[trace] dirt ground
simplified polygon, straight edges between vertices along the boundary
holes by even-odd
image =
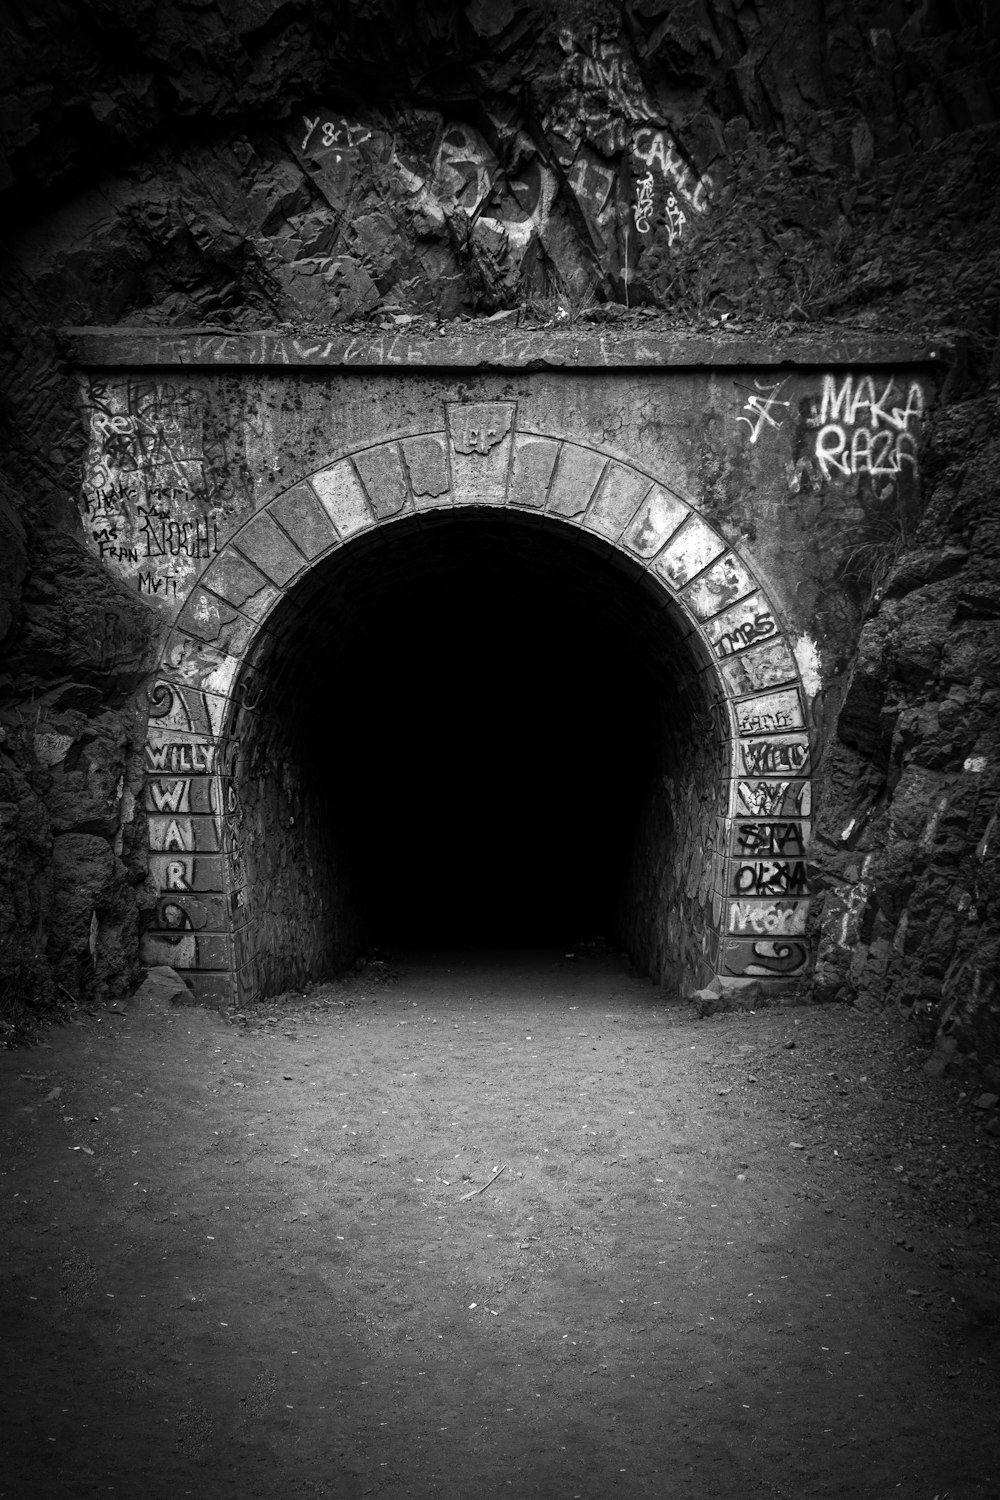
[[[39,1046],[0,1055],[3,1231],[3,1458],[0,1497],[31,1497],[449,1497],[852,1497],[977,1500],[1000,1496],[999,1139],[968,1082],[928,1079],[919,1069],[925,1053],[896,1021],[829,1007],[770,1010],[698,1020],[611,956],[516,953],[409,955],[390,984],[362,975],[233,1022],[149,998],[48,1033]]]

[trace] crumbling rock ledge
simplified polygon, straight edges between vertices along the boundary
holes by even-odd
[[[669,331],[596,330],[583,325],[568,329],[530,329],[509,332],[481,323],[466,330],[443,325],[433,338],[400,331],[384,336],[371,331],[295,334],[282,331],[233,332],[198,329],[70,328],[62,330],[67,356],[88,368],[224,367],[285,368],[297,366],[408,367],[460,367],[469,369],[560,368],[822,368],[832,365],[903,367],[948,359],[952,346],[941,341],[842,333],[773,337]]]

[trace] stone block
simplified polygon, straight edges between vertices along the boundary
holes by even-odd
[[[758,695],[744,700],[734,705],[738,734],[749,737],[789,729],[800,729],[805,726],[800,698],[797,689],[789,689],[784,691]]]
[[[329,516],[310,485],[304,481],[277,497],[268,505],[267,510],[290,536],[303,555],[311,561],[337,544],[338,539]]]
[[[731,839],[733,856],[741,858],[755,858],[793,859],[804,857],[809,844],[811,826],[806,820],[798,818],[785,819],[735,820],[732,825]]]
[[[512,506],[541,509],[545,507],[549,485],[559,451],[559,444],[551,439],[519,435],[515,439],[509,489],[509,502]]]
[[[405,508],[409,500],[409,492],[399,447],[395,442],[359,451],[352,456],[354,464],[376,516],[383,519],[396,515]]]
[[[809,894],[810,888],[807,865],[803,859],[760,857],[736,855],[730,859],[726,890],[727,897],[800,897]]]
[[[263,985],[263,978],[261,961],[259,956],[254,956],[235,969],[234,975],[236,991],[242,1001],[250,1000],[259,996]]]
[[[694,1006],[699,1018],[705,1018],[728,1008],[723,991],[706,986],[692,991],[687,995],[688,1002]]]
[[[686,639],[691,658],[696,668],[701,672],[707,671],[710,681],[717,680],[719,673],[719,665],[712,648],[702,635],[687,618],[681,615],[685,628],[681,632],[682,638]],[[719,696],[724,698],[725,692],[720,687]]]
[[[705,635],[712,643],[720,659],[739,653],[777,633],[778,627],[766,598],[759,592],[754,592],[708,621],[704,627]]]
[[[680,529],[652,563],[653,570],[675,589],[680,590],[696,575],[727,550],[725,542],[703,518],[692,512]]]
[[[178,624],[190,634],[210,643],[217,641],[223,629],[241,618],[233,606],[197,586],[192,591],[178,618]]]
[[[269,611],[278,596],[278,590],[259,570],[234,551],[227,549],[211,562],[200,581],[214,593],[255,619],[260,619]]]
[[[159,891],[165,893],[173,891],[220,892],[225,888],[221,854],[196,854],[172,850],[164,853],[151,853],[149,859],[150,876]]]
[[[660,486],[654,486],[625,532],[622,539],[626,547],[638,557],[650,558],[663,547],[680,527],[691,513],[690,507],[678,497]]]
[[[155,853],[181,852],[186,853],[210,853],[219,851],[222,846],[222,819],[204,815],[189,815],[177,817],[172,815],[148,814],[147,821],[149,848]]]
[[[758,778],[754,779],[737,779],[732,784],[733,793],[731,811],[735,816],[760,818],[797,817],[808,818],[811,812],[811,782],[801,778],[791,779]]]
[[[250,921],[235,929],[233,933],[233,946],[234,962],[237,969],[242,969],[256,957],[258,951],[259,931],[258,924],[254,921]]]
[[[415,506],[419,509],[445,503],[444,499],[451,487],[446,447],[443,438],[436,435],[422,435],[404,440],[401,445]]]
[[[223,730],[229,717],[230,696],[233,692],[241,666],[239,660],[214,647],[193,641],[179,632],[173,632],[164,653],[169,669],[183,678],[185,690],[198,694],[200,709],[207,714],[209,731],[215,736]]]
[[[446,408],[450,444],[454,504],[459,505],[504,505],[507,498],[507,479],[512,447],[512,430],[516,408],[513,402],[488,403],[447,403]]]
[[[796,680],[798,673],[794,656],[782,636],[749,649],[737,656],[724,659],[719,664],[719,669],[735,696],[758,691]]]
[[[726,924],[729,934],[753,937],[775,938],[796,937],[805,935],[810,905],[809,898],[796,899],[792,898],[764,899],[731,899],[727,904]]]
[[[267,510],[260,512],[244,524],[234,535],[231,543],[278,587],[283,587],[304,568],[306,561],[293,544],[277,526]]]
[[[144,748],[144,766],[147,772],[155,774],[170,773],[177,775],[207,775],[217,771],[230,772],[239,742],[227,736],[217,738],[205,734],[160,725],[153,721],[148,728]]]
[[[586,515],[584,525],[616,541],[635,514],[651,487],[650,479],[636,470],[613,461],[608,466],[597,489],[591,506]]]
[[[375,520],[357,474],[348,460],[342,460],[312,477],[311,484],[340,538],[345,539],[371,527]]]
[[[143,806],[146,811],[166,817],[174,818],[191,814],[207,816],[221,815],[223,808],[216,805],[221,799],[222,785],[215,776],[180,777],[165,775],[161,776],[148,776],[143,791]]]
[[[608,462],[606,458],[589,448],[567,442],[562,445],[549,491],[546,509],[548,514],[570,517],[581,515],[588,508],[598,482]]]
[[[241,658],[257,631],[255,624],[243,615],[233,612],[229,618],[225,618],[226,605],[222,605],[217,617],[209,616],[209,624],[205,624],[205,605],[213,597],[200,587],[195,590],[179,616],[177,623],[179,629],[204,641],[206,645],[235,658]]]
[[[721,557],[684,589],[683,599],[699,619],[708,619],[747,594],[755,591],[756,583],[746,568],[733,553],[728,553]]]
[[[749,777],[803,777],[809,774],[811,767],[811,754],[808,736],[801,732],[763,737],[752,737],[740,741],[737,748],[737,768],[740,773]]]
[[[140,961],[147,964],[163,964],[168,962],[174,969],[187,975],[191,970],[228,970],[231,962],[229,938],[223,934],[201,934],[177,939],[174,935],[148,931],[140,939]]]
[[[227,902],[222,892],[205,892],[199,893],[160,891],[148,930],[179,937],[206,932],[227,932],[229,924]]]
[[[805,940],[728,937],[723,944],[722,965],[723,973],[737,977],[786,978],[803,973],[808,965],[809,947]]]

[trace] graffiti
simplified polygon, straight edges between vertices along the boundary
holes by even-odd
[[[205,398],[198,393],[138,384],[129,389],[125,409],[116,411],[101,405],[91,407],[91,445],[87,466],[85,486],[92,494],[117,484],[125,491],[135,486],[125,484],[120,475],[138,475],[141,469],[164,471],[171,476],[170,484],[187,493],[192,477],[197,481],[201,475],[191,473],[188,467],[199,458],[189,447],[191,437],[198,432],[204,413]],[[102,387],[103,400],[115,399],[121,404],[121,391],[112,393]]]
[[[797,721],[792,713],[785,709],[750,711],[744,710],[741,704],[739,720],[740,733],[750,733],[771,732],[794,727]]]
[[[90,382],[84,400],[90,428],[80,504],[89,546],[106,566],[148,598],[168,606],[192,580],[197,566],[219,552],[221,523],[226,502],[236,509],[248,500],[249,472],[243,460],[235,461],[221,403],[214,410],[205,391],[193,386],[123,378],[113,382]]]
[[[803,737],[788,736],[777,739],[750,740],[740,744],[739,753],[742,769],[746,774],[759,776],[788,774],[795,775],[804,775],[808,772],[810,758],[808,741]]]
[[[719,636],[715,644],[718,656],[723,658],[742,650],[755,642],[766,638],[776,633],[777,627],[772,615],[767,610],[760,610],[753,617],[746,620]]]
[[[750,442],[756,444],[765,423],[773,429],[778,429],[784,424],[772,415],[772,408],[778,407],[788,409],[792,402],[778,400],[778,392],[782,389],[783,381],[769,387],[755,378],[754,384],[755,388],[748,396],[743,409],[752,413],[750,417],[741,415],[736,420],[745,423],[750,429]],[[751,389],[735,381],[738,389],[745,390]]]
[[[635,224],[639,234],[648,234],[658,216],[666,232],[668,246],[672,246],[680,237],[687,223],[689,213],[702,214],[707,206],[705,199],[710,183],[709,177],[699,178],[684,159],[677,147],[664,130],[645,126],[634,133],[631,144],[636,180]],[[656,201],[662,201],[662,211],[657,214]]]
[[[191,889],[191,873],[188,863],[184,861],[179,860],[175,861],[168,861],[165,867],[162,888],[169,891],[186,890]]]
[[[808,816],[811,811],[811,784],[807,781],[770,781],[760,780],[755,782],[738,781],[736,792],[736,814],[761,818],[776,817],[783,815]]]
[[[611,44],[603,43],[596,46],[594,56],[583,56],[580,72],[581,81],[585,87],[606,91],[611,98],[624,98],[624,89],[629,80],[627,76],[627,62],[623,68],[624,57]]]
[[[159,577],[150,572],[140,571],[137,578],[137,592],[155,596],[161,595],[165,598],[178,598],[178,584],[184,581],[175,575],[170,575]]]
[[[183,556],[194,559],[207,559],[219,552],[218,523],[207,515],[193,520],[177,520],[172,518],[168,510],[158,507],[148,509],[140,505],[136,509],[141,522],[140,535],[145,545],[145,558]]]
[[[788,858],[800,858],[805,852],[806,835],[803,824],[797,820],[784,822],[747,822],[737,824],[735,836],[736,847],[742,857],[774,856]]]
[[[915,473],[917,464],[916,429],[924,409],[923,391],[917,382],[910,382],[903,398],[894,377],[889,377],[879,395],[873,377],[836,376],[828,373],[824,378],[818,418],[815,453],[823,479],[864,474],[892,480],[906,469]]]
[[[666,200],[666,213],[665,226],[667,230],[669,245],[673,245],[674,241],[680,236],[682,228],[687,221],[673,194],[668,194]]]
[[[803,724],[801,704],[796,689],[788,689],[741,701],[735,705],[740,736],[764,735],[787,729],[800,729]]]
[[[647,127],[637,131],[632,142],[632,152],[651,171],[654,165],[683,197],[691,208],[697,213],[704,213],[707,207],[706,196],[711,186],[710,175],[697,176],[681,155],[675,143],[671,141],[664,131]]]
[[[106,610],[103,615],[103,628],[100,633],[96,631],[92,637],[102,668],[110,670],[124,666],[137,667],[142,660],[147,645],[145,634],[114,613]]]
[[[191,786],[190,781],[182,779],[158,780],[150,779],[147,783],[147,790],[152,810],[159,813],[168,811],[174,814],[191,812],[190,797]]]
[[[459,121],[446,127],[439,143],[434,163],[433,185],[438,198],[463,209],[470,214],[475,214],[490,194],[498,167],[496,159],[479,132]]]
[[[149,819],[150,877],[159,896],[154,921],[143,937],[144,962],[168,963],[179,968],[213,967],[221,939],[214,935],[225,922],[219,853],[221,841],[219,768],[230,763],[237,749],[235,741],[216,742],[208,732],[211,717],[203,696],[159,678],[149,691],[150,717],[144,752],[146,770],[145,805]],[[204,928],[210,933],[195,937]]]
[[[594,154],[582,148],[568,168],[567,181],[585,216],[596,228],[599,238],[607,245],[615,221],[616,213],[613,191],[615,186],[615,174],[598,160]]]
[[[166,964],[176,969],[196,968],[198,964],[198,943],[191,916],[179,902],[168,900],[159,902],[156,915],[158,929],[145,934],[143,945],[144,962]]]
[[[157,744],[147,742],[145,750],[147,768],[153,770],[167,769],[176,773],[209,774],[216,768],[217,743],[210,741],[168,741]]]
[[[755,860],[735,865],[732,874],[732,895],[773,896],[796,896],[808,894],[809,889],[806,866],[802,860]]]
[[[149,820],[150,848],[158,852],[168,852],[172,851],[191,852],[194,847],[193,825],[190,819],[182,821],[172,817],[158,818],[151,816]]]
[[[796,936],[805,932],[809,908],[808,901],[778,901],[769,902],[734,901],[729,904],[729,929],[733,934],[748,935]]]
[[[83,493],[83,513],[86,518],[95,520],[116,514],[118,510],[136,501],[139,494],[138,485],[118,479],[107,483],[100,488],[94,488]]]
[[[625,150],[632,126],[655,118],[657,108],[647,94],[634,62],[618,41],[600,38],[596,31],[581,40],[568,27],[559,33],[559,42],[565,58],[559,72],[558,102],[545,118],[546,133],[563,137],[575,146],[585,138],[608,158]]]
[[[138,562],[140,554],[138,547],[120,546],[116,545],[117,535],[115,528],[108,528],[100,531],[96,530],[92,533],[94,540],[98,542],[99,556],[101,560],[116,560],[128,562]]]
[[[650,233],[655,210],[654,193],[654,180],[651,172],[637,182],[637,200],[633,215],[638,232],[642,234]],[[668,244],[672,245],[679,236],[687,220],[673,193],[668,193],[665,202],[665,215],[664,226],[667,232]]]
[[[745,977],[787,976],[802,971],[807,963],[808,949],[804,942],[784,942],[762,939],[756,941],[733,939],[726,944],[725,967],[730,973]]]
[[[447,126],[439,142],[431,168],[430,192],[422,176],[406,172],[407,186],[416,196],[415,205],[443,224],[446,213],[461,209],[469,218],[474,229],[494,234],[519,260],[547,224],[558,185],[555,173],[538,159],[531,159],[514,175],[506,175],[480,132],[460,121]],[[526,136],[517,140],[525,155],[530,157],[534,150]]]
[[[343,156],[356,153],[358,147],[371,139],[372,131],[363,126],[350,122],[341,116],[327,115],[322,112],[311,119],[304,114],[302,123],[305,132],[300,148],[304,153],[312,146],[313,155],[320,150],[332,152],[338,164]]]
[[[639,233],[645,234],[649,232],[654,211],[654,195],[653,191],[654,183],[651,171],[643,178],[638,181],[636,186],[637,198],[634,214],[635,225]]]

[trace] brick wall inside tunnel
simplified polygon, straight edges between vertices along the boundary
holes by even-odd
[[[677,616],[564,527],[544,532],[524,519],[475,511],[336,554],[291,592],[252,666],[264,685],[252,709],[238,708],[232,730],[240,744],[233,801],[240,811],[246,921],[240,924],[241,990],[278,990],[351,960],[358,944],[570,943],[601,934],[627,947],[639,966],[671,984],[705,970],[715,938],[711,875],[728,785],[705,687]]]

